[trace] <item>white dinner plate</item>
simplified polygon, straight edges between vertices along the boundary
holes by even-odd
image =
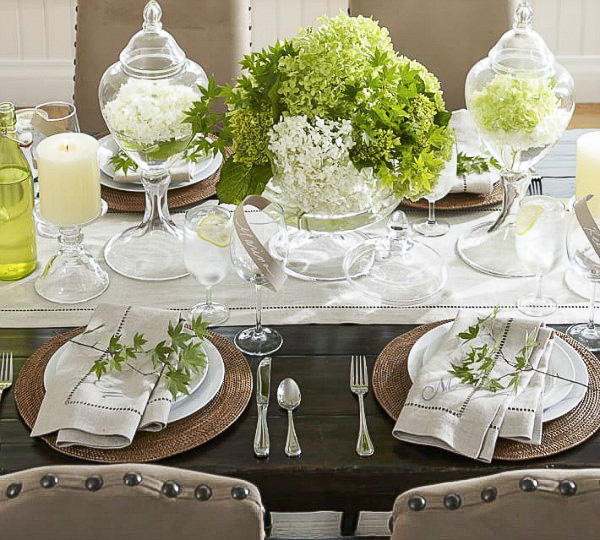
[[[112,135],[107,135],[99,140],[100,146],[98,151],[98,155],[101,172],[101,184],[116,190],[132,192],[144,192],[143,184],[134,182],[132,183],[116,182],[113,180],[114,172],[114,168],[109,159],[119,150],[118,145]],[[223,159],[221,154],[217,153],[215,157],[209,157],[193,164],[193,173],[188,181],[180,182],[171,182],[168,190],[172,190],[193,185],[198,183],[214,174],[220,167]],[[174,166],[180,166],[183,164],[178,162]]]
[[[189,401],[194,401],[194,406],[198,405],[197,397],[205,397],[213,392],[212,386],[220,379],[219,388],[223,381],[224,371],[224,364],[219,352],[208,340],[202,342],[202,347],[207,359],[206,367],[201,371],[195,375],[191,382],[190,389],[190,395],[179,394],[172,406],[171,413],[169,417],[169,421],[175,421],[170,418],[176,409],[178,410],[184,404]],[[69,347],[77,346],[68,342],[54,352],[47,365],[44,374],[44,386],[46,390],[50,381],[56,376],[60,374],[60,369],[61,363],[64,359]],[[196,410],[206,404],[216,394],[217,388],[203,405],[200,405]],[[109,374],[106,374],[107,390],[110,390]],[[192,413],[190,412],[182,416],[175,419],[180,419]],[[213,374],[210,371],[214,369],[217,373]],[[200,388],[203,392],[199,393]]]
[[[550,359],[549,372],[583,384],[577,384],[550,377],[546,379],[554,382],[547,385],[548,389],[544,397],[544,406],[543,421],[547,422],[565,414],[575,407],[583,398],[586,390],[585,386],[588,381],[587,369],[582,359],[575,349],[556,335],[553,351]],[[453,322],[448,322],[431,330],[419,338],[412,347],[408,357],[408,370],[411,381],[414,381],[428,350],[432,351],[440,344]]]

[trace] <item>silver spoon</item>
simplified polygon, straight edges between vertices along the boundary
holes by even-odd
[[[298,407],[301,401],[301,395],[300,390],[296,382],[290,378],[286,378],[278,385],[277,395],[278,405],[288,412],[288,427],[285,451],[286,455],[290,457],[297,457],[301,455],[301,450],[295,430],[292,411]]]

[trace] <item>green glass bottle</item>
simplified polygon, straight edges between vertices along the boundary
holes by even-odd
[[[16,139],[16,121],[15,108],[12,103],[2,102],[0,106],[0,280],[19,280],[35,270],[37,257],[33,209],[34,199],[33,178],[29,165]]]

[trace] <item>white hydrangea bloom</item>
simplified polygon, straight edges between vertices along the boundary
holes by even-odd
[[[370,167],[359,171],[350,160],[349,151],[355,144],[352,138],[352,126],[349,120],[332,121],[317,117],[312,123],[304,116],[290,116],[284,118],[271,129],[269,147],[276,173],[271,184],[281,192],[281,201],[284,205],[300,209],[304,212],[336,215],[366,210],[374,207],[373,197],[381,185]]]
[[[192,135],[191,124],[182,122],[185,117],[184,113],[198,97],[195,90],[187,86],[171,84],[166,80],[158,80],[136,79],[132,78],[122,85],[114,99],[105,105],[103,111],[104,116],[111,129],[143,147],[151,146],[158,143],[173,140],[184,140]]]

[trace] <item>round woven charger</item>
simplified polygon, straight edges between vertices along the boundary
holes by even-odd
[[[176,189],[170,189],[167,196],[169,209],[175,209],[185,207],[199,202],[210,197],[216,193],[216,185],[220,177],[220,173],[223,165],[222,163],[218,170],[209,177],[193,185]],[[144,192],[131,192],[118,190],[102,185],[102,197],[108,204],[109,210],[121,212],[144,212],[145,208],[145,196]],[[231,156],[232,150],[228,148],[227,153],[227,157]]]
[[[503,195],[501,183],[497,182],[492,191],[488,194],[482,194],[462,193],[450,194],[435,203],[436,210],[449,211],[456,211],[490,206],[500,204],[502,201]],[[414,202],[404,198],[401,203],[402,206],[417,209],[428,210],[428,202],[425,198]]]
[[[160,432],[138,432],[131,445],[125,448],[105,450],[77,446],[66,448],[59,448],[56,444],[56,434],[41,437],[47,444],[59,452],[84,460],[106,463],[147,462],[158,460],[181,453],[204,444],[224,431],[236,421],[245,409],[251,396],[253,383],[250,368],[244,357],[231,342],[216,334],[210,333],[207,337],[216,347],[223,358],[225,366],[225,375],[223,384],[217,394],[207,406],[186,418],[169,424]],[[79,328],[55,337],[38,348],[23,366],[15,383],[15,399],[18,411],[27,425],[32,428],[40,409],[45,392],[43,381],[44,371],[51,356],[67,341],[82,332],[85,328]]]
[[[560,332],[555,333],[576,349],[585,363],[589,374],[589,387],[583,399],[578,406],[566,414],[554,420],[544,423],[541,445],[536,446],[503,439],[498,439],[493,459],[512,461],[518,461],[539,458],[553,455],[574,447],[582,443],[594,434],[600,426],[600,364],[595,356],[577,342]],[[409,376],[407,366],[408,355],[415,342],[431,329],[448,321],[441,321],[418,327],[394,339],[385,347],[376,360],[372,376],[374,394],[377,400],[391,418],[396,421],[405,402],[412,383]]]

